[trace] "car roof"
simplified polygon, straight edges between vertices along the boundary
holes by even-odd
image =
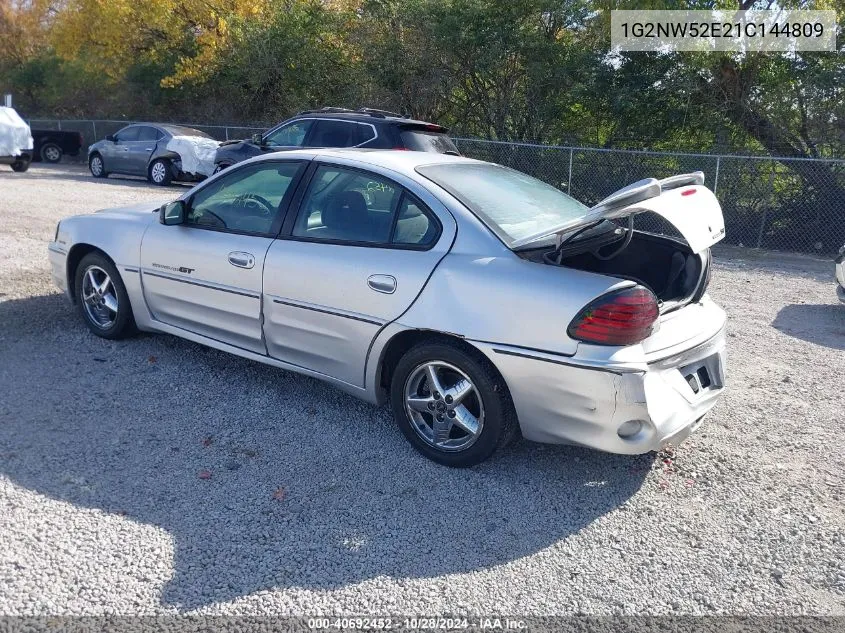
[[[377,110],[363,110],[357,111],[330,108],[318,110],[309,110],[298,113],[286,120],[309,118],[320,118],[348,120],[369,123],[389,123],[417,127],[434,126],[438,129],[431,130],[445,133],[449,130],[444,126],[430,122],[409,118],[393,113]]]
[[[187,136],[196,135],[211,138],[207,133],[197,129],[177,124],[166,124],[150,122],[134,122],[126,125],[125,127],[143,126],[152,127],[162,130],[172,135],[180,135]]]
[[[290,150],[265,154],[251,159],[247,162],[261,162],[280,158],[309,160],[314,159],[330,159],[334,158],[351,159],[364,164],[385,168],[410,176],[416,176],[416,168],[425,165],[454,164],[485,164],[485,162],[465,157],[431,152],[387,150],[381,149],[351,148],[321,148],[304,150]]]

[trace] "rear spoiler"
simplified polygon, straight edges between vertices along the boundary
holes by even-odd
[[[419,122],[410,122],[406,123],[401,123],[399,126],[402,131],[412,131],[414,130],[435,132],[444,134],[448,133],[448,128],[438,124]]]
[[[659,180],[652,178],[644,179],[623,187],[605,198],[589,210],[592,211],[607,211],[628,206],[648,199],[657,197],[666,191],[685,186],[703,185],[705,180],[704,173],[700,171],[676,175]]]

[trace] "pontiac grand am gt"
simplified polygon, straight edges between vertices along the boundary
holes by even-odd
[[[145,204],[61,220],[49,249],[52,274],[94,334],[115,340],[138,330],[168,333],[268,364],[319,378],[374,404],[388,400],[401,431],[418,451],[442,465],[475,465],[519,435],[541,442],[574,443],[616,453],[638,454],[687,437],[724,390],[724,312],[705,295],[710,275],[710,246],[725,235],[721,208],[699,173],[637,182],[590,208],[546,184],[503,166],[453,156],[416,152],[313,149],[261,156],[225,170],[160,208]],[[633,230],[633,216],[646,212],[663,216],[684,239]]]

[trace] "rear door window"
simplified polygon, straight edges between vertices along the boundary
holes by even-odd
[[[138,140],[141,141],[156,141],[163,136],[160,131],[155,128],[148,126],[141,126],[139,131]]]
[[[360,144],[358,127],[363,127],[354,122],[334,120],[316,120],[314,131],[307,144],[312,147],[350,147]]]
[[[316,171],[301,207],[292,232],[293,236],[310,240],[337,243],[377,245],[387,247],[426,249],[436,242],[440,229],[439,224],[418,200],[395,183],[377,174],[323,164]]]
[[[356,145],[362,145],[371,141],[377,137],[376,133],[373,127],[370,125],[360,123],[356,124],[357,130],[357,141]]]
[[[441,132],[432,131],[421,129],[403,130],[400,134],[401,140],[405,148],[414,151],[420,151],[438,153],[446,153],[459,154],[457,147],[451,139],[445,134]]]

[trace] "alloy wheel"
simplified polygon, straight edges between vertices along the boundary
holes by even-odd
[[[439,361],[430,361],[420,365],[411,372],[405,384],[405,408],[413,429],[426,443],[440,450],[454,452],[465,450],[475,443],[482,433],[484,420],[484,406],[479,393],[469,377],[454,365]]]
[[[103,171],[103,164],[102,159],[98,156],[96,156],[91,159],[90,167],[92,174],[96,177],[100,176]]]
[[[161,161],[154,163],[151,169],[151,175],[152,179],[156,184],[160,184],[165,180],[166,174],[166,167]]]
[[[102,329],[108,329],[113,326],[117,318],[119,305],[115,287],[108,273],[98,266],[90,266],[85,271],[82,281],[82,298],[85,311],[89,319],[93,324]]]
[[[51,162],[58,162],[61,157],[61,151],[57,147],[53,146],[49,146],[44,149],[44,155],[45,159]]]

